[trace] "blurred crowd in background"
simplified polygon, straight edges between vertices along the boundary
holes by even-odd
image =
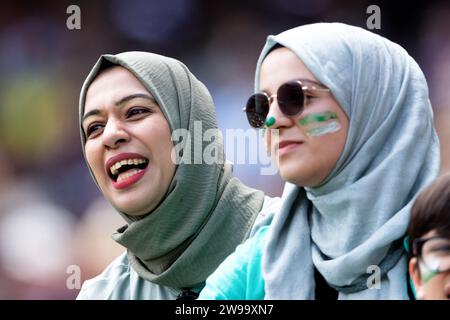
[[[222,130],[234,128],[249,129],[242,107],[253,90],[254,73],[257,59],[267,36],[303,24],[324,21],[338,21],[367,28],[367,7],[374,3],[381,8],[381,29],[374,31],[402,45],[418,62],[427,77],[436,125],[442,148],[442,172],[450,170],[450,32],[450,3],[443,1],[410,1],[398,4],[393,1],[273,0],[230,1],[220,0],[150,0],[102,1],[14,1],[2,2],[0,14],[0,299],[74,299],[78,293],[77,287],[68,285],[70,266],[79,266],[81,282],[98,274],[124,250],[109,237],[124,221],[103,198],[90,176],[82,156],[78,125],[78,96],[83,80],[101,54],[135,50],[149,51],[180,59],[209,88],[216,106],[219,126]],[[278,175],[262,176],[258,164],[239,164],[234,166],[234,174],[248,185],[261,189],[270,195],[280,195],[283,185]],[[68,30],[66,7],[75,3],[81,10],[81,30]]]

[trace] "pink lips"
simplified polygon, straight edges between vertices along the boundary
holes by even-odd
[[[148,167],[148,166],[140,171],[125,179],[119,182],[112,179],[110,174],[109,174],[111,166],[120,161],[130,159],[146,159],[148,162],[148,159],[142,155],[135,153],[122,153],[108,159],[105,164],[105,169],[112,182],[113,186],[117,189],[124,189],[134,184],[140,180],[144,175]]]
[[[301,141],[291,141],[285,140],[287,141],[283,141],[278,144],[278,156],[280,157],[292,151],[302,144],[304,143]]]

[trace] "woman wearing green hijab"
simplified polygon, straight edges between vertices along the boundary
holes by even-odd
[[[259,212],[258,223],[264,224],[272,216],[277,200],[265,197],[263,193],[245,186],[236,178],[232,177],[231,165],[225,163],[221,138],[218,132],[212,99],[206,87],[190,73],[186,66],[174,59],[145,52],[127,52],[116,55],[102,55],[84,82],[80,96],[80,125],[83,151],[87,164],[96,183],[107,199],[128,223],[113,234],[113,239],[126,248],[127,252],[120,256],[100,275],[84,283],[77,299],[174,299],[188,291],[198,292],[202,287],[206,278],[235,247],[247,238]],[[214,143],[216,160],[211,164],[201,161],[188,161],[197,158],[196,149],[189,147],[198,144],[204,148]],[[189,133],[180,141],[173,141],[174,131]],[[209,129],[213,129],[213,139],[204,142],[203,135]],[[200,124],[201,132],[193,131],[196,123]],[[172,152],[176,143],[178,150],[175,157]]]

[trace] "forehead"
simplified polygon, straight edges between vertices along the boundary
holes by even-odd
[[[85,101],[85,112],[90,110],[99,108],[106,104],[119,100],[125,96],[130,94],[145,93],[150,95],[144,86],[131,72],[124,68],[119,66],[114,66],[103,71],[94,79],[88,88]]]
[[[302,78],[317,81],[316,77],[314,76],[295,53],[289,49],[282,47],[274,50],[267,55],[262,64],[260,70],[260,75],[259,79],[260,89],[264,91],[271,91],[276,90],[277,87],[283,83],[290,80]]]

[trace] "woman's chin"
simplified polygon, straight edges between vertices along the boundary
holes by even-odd
[[[158,188],[153,184],[148,183],[144,178],[137,183],[129,188],[119,189],[114,188],[111,184],[106,188],[107,192],[103,193],[106,198],[112,205],[115,209],[130,216],[139,216],[146,215],[157,207],[159,203],[164,197],[165,190]]]
[[[149,211],[150,210],[141,209],[132,207],[124,206],[115,206],[116,209],[123,213],[127,214],[127,215],[136,217],[138,216],[142,216],[146,215]]]
[[[280,170],[280,175],[282,178],[284,180],[295,185],[304,187],[309,185],[310,179],[308,175],[297,168],[281,167]]]
[[[124,213],[130,216],[140,216],[145,215],[151,211],[155,207],[148,203],[148,197],[143,198],[145,199],[140,199],[136,197],[128,196],[127,198],[124,194],[124,197],[117,197],[120,199],[109,199],[111,204],[119,211]]]

